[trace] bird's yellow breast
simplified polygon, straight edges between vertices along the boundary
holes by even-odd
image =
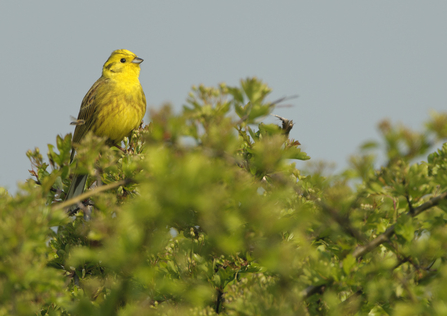
[[[129,135],[133,129],[138,128],[144,116],[146,109],[146,100],[140,83],[138,81],[134,83],[111,83],[105,91],[98,92],[97,99],[99,103],[102,100],[107,100],[107,103],[97,105],[96,121],[101,123],[96,125],[93,132],[98,136],[104,136],[116,143],[120,142],[124,137]],[[103,93],[108,94],[108,97],[101,97]]]

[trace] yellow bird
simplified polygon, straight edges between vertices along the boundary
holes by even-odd
[[[114,50],[102,68],[102,75],[92,86],[83,99],[76,123],[76,127],[73,136],[72,143],[75,144],[80,142],[90,130],[95,135],[101,137],[107,137],[107,143],[110,145],[117,145],[122,141],[125,136],[129,136],[133,129],[138,128],[146,112],[146,98],[139,80],[140,64],[143,60],[133,53],[124,49]],[[66,200],[82,194],[87,179],[87,175],[75,175],[66,196]],[[71,155],[72,162],[76,150],[73,147]]]

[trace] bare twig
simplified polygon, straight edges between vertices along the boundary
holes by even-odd
[[[287,96],[276,100],[276,101],[271,102],[271,105],[276,105],[284,101],[294,99],[299,97],[299,95],[294,95],[287,97]]]
[[[98,187],[92,190],[87,191],[82,194],[71,199],[70,199],[58,204],[54,204],[52,207],[53,212],[55,210],[63,209],[70,206],[78,203],[96,194],[124,185],[134,182],[134,180],[130,179],[125,179],[110,184]]]

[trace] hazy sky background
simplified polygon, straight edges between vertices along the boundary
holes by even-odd
[[[127,48],[144,59],[140,79],[150,107],[158,107],[165,101],[171,102],[176,110],[180,110],[192,84],[216,85],[221,82],[236,86],[241,78],[257,76],[274,88],[269,100],[298,94],[300,98],[290,101],[294,107],[279,109],[273,113],[295,120],[295,126],[290,136],[299,140],[312,159],[336,162],[339,167],[346,167],[347,158],[364,141],[378,138],[376,126],[380,119],[389,118],[420,130],[431,109],[445,111],[447,101],[447,1],[239,1],[78,1],[69,2],[57,1],[5,1],[0,12],[0,39],[2,62],[0,74],[0,96],[1,100],[0,131],[3,140],[0,152],[0,186],[6,186],[12,194],[17,191],[17,182],[27,180],[31,166],[25,154],[27,150],[38,146],[46,156],[48,143],[55,144],[56,135],[72,132],[69,115],[77,116],[82,98],[101,73],[102,65],[114,49]]]

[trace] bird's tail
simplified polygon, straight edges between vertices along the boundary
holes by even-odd
[[[77,196],[81,195],[84,191],[85,186],[88,175],[80,174],[78,175],[74,175],[73,179],[71,183],[65,200],[68,200]],[[77,205],[75,204],[68,209],[68,213],[70,214],[74,213],[77,208]]]

